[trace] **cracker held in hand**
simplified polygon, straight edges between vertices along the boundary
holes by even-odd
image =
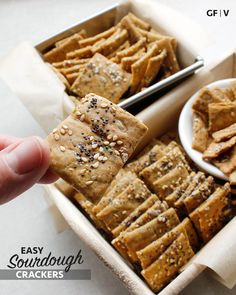
[[[51,166],[52,170],[82,193],[94,203],[98,202],[114,177],[127,161],[146,132],[147,127],[130,114],[111,102],[104,98],[93,94],[87,94],[79,103],[73,113],[54,129],[47,139],[50,147],[51,155]]]

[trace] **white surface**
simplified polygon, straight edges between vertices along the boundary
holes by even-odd
[[[178,128],[179,130],[179,134],[181,142],[186,152],[191,159],[196,163],[199,168],[208,173],[216,177],[224,180],[228,180],[228,178],[222,171],[212,164],[203,160],[202,157],[202,153],[192,148],[193,128],[193,117],[192,106],[199,94],[200,88],[187,102],[183,108],[180,115]],[[222,80],[216,81],[206,86],[207,88],[211,89],[216,87],[221,88],[226,88],[230,87],[231,82],[235,81],[235,79],[226,79]]]
[[[37,295],[42,294],[46,295],[53,294],[63,295],[122,294],[129,294],[117,279],[75,235],[71,230],[67,230],[60,234],[56,231],[51,214],[48,210],[48,204],[44,201],[42,188],[36,186],[12,202],[0,207],[0,231],[1,235],[0,252],[0,268],[4,268],[11,254],[19,250],[19,246],[43,246],[57,254],[66,255],[73,253],[82,248],[85,263],[83,267],[92,269],[92,281],[0,281],[0,294],[8,295],[12,294]],[[88,1],[76,0],[0,0],[0,59],[21,41],[30,40],[35,44],[82,19],[116,2],[111,0],[92,0]],[[159,0],[181,11],[197,22],[201,23],[215,44],[209,48],[205,48],[201,54],[209,61],[220,54],[225,49],[235,47],[234,39],[229,37],[236,25],[235,10],[236,6],[234,0],[221,1],[217,0],[201,0],[196,3],[185,0]],[[35,134],[45,136],[42,130],[18,100],[0,80],[0,108],[1,116],[0,133],[9,134],[17,136],[27,136]],[[222,286],[205,273],[204,273],[185,289],[181,294],[218,294],[222,295],[235,294],[236,288],[231,291]],[[206,16],[206,9],[231,9],[229,17],[225,18],[210,18]]]

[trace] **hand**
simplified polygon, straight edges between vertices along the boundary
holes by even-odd
[[[58,178],[48,169],[50,160],[49,155],[49,148],[44,140],[38,137],[18,138],[2,135],[0,135],[0,204],[2,204],[9,201],[23,192],[28,189],[37,182],[42,183],[49,183],[54,181]]]

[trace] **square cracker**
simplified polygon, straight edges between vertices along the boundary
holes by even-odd
[[[135,220],[123,231],[121,232],[119,236],[115,238],[112,242],[113,245],[123,257],[125,257],[130,261],[134,262],[137,261],[137,257],[135,252],[131,254],[130,252],[128,256],[128,250],[124,242],[124,238],[126,234],[126,233],[131,232],[136,229],[144,225],[155,218],[168,209],[168,205],[164,202],[161,202],[160,200],[156,200],[153,205],[144,212]]]
[[[195,172],[191,172],[191,174],[183,181],[181,185],[176,188],[175,189],[174,191],[165,198],[165,200],[168,204],[170,207],[174,207],[174,203],[182,196],[189,185],[193,179],[193,178],[196,174]]]
[[[190,214],[190,217],[195,226],[197,230],[199,235],[202,239],[205,242],[209,241],[222,227],[224,223],[224,211],[228,204],[228,195],[230,192],[230,186],[228,182],[222,187],[218,187],[206,201],[204,202]]]
[[[190,259],[190,258],[194,256],[194,253],[190,245],[188,240],[184,234],[180,232],[180,235],[176,239],[162,255],[154,262],[148,267],[141,272],[142,275],[145,279],[150,287],[154,292],[158,292],[176,276],[183,265],[184,266]]]
[[[174,189],[181,185],[184,180],[188,177],[189,173],[187,168],[186,168],[184,163],[179,163],[165,175],[154,181],[153,185],[152,186],[154,191],[158,196],[161,199],[165,199],[166,195],[167,196],[174,191]]]
[[[159,200],[157,196],[154,194],[153,194],[148,198],[131,213],[115,228],[112,230],[112,234],[116,237],[123,231],[125,230],[135,221],[153,205],[154,205],[155,202]]]
[[[159,256],[163,254],[165,251],[170,245],[176,239],[180,233],[184,234],[186,239],[190,241],[189,242],[192,248],[192,243],[195,247],[198,242],[197,234],[196,233],[193,227],[189,218],[185,218],[181,223],[168,232],[158,239],[154,241],[143,249],[137,252],[137,255],[141,264],[142,268],[144,269],[146,268],[159,258]]]
[[[79,41],[83,38],[78,34],[74,34],[71,38],[65,41],[59,46],[54,48],[48,52],[44,54],[44,59],[46,62],[53,63],[62,61],[66,59],[67,52],[68,53],[72,51],[80,48]]]
[[[103,210],[109,203],[111,203],[114,198],[127,188],[130,183],[137,179],[137,175],[129,171],[122,169],[121,169],[116,176],[110,185],[101,199],[95,207],[94,205],[94,213],[96,214]]]
[[[221,171],[227,175],[228,175],[233,171],[236,169],[236,146],[233,146],[231,149],[226,152],[222,154],[218,157],[212,160],[212,163],[221,170]]]
[[[127,165],[127,168],[136,173],[137,174],[138,174],[145,168],[149,166],[164,156],[163,147],[164,147],[163,144],[161,144],[157,143],[156,145],[152,147],[152,149],[142,156],[140,157],[136,160]]]
[[[170,208],[152,220],[140,227],[130,232],[125,233],[123,239],[126,246],[128,250],[128,254],[132,259],[137,257],[137,251],[142,249],[160,237],[180,223],[180,222],[175,210],[172,208]]]
[[[213,178],[214,177],[210,176],[206,178],[204,182],[199,185],[195,190],[193,190],[191,194],[187,195],[183,201],[187,213],[189,214],[206,200],[210,195],[213,191],[215,187],[215,183]]]
[[[232,102],[224,103],[226,102],[222,103],[213,103],[209,104],[208,108],[209,116],[209,130],[210,132],[214,132],[225,128],[236,122],[236,102]]]
[[[47,138],[50,147],[51,157],[51,169],[87,197],[94,203],[98,202],[114,177],[123,166],[133,152],[139,142],[147,131],[147,127],[130,114],[111,102],[104,98],[93,94],[88,94],[78,104],[73,113],[60,124]]]
[[[130,74],[126,72],[117,64],[112,62],[105,57],[98,53],[96,53],[85,66],[82,71],[80,76],[75,81],[71,88],[72,91],[82,97],[87,94],[91,92],[101,95],[105,97],[115,103],[117,103],[124,93],[128,90],[130,83]]]
[[[137,179],[132,183],[121,193],[117,196],[101,211],[96,215],[98,219],[105,223],[108,229],[112,230],[116,227],[133,211],[149,197],[151,196],[151,192],[147,188],[145,184],[139,179]]]
[[[191,170],[190,169],[181,150],[177,144],[171,143],[168,145],[173,146],[175,145],[175,147],[166,153],[166,155],[161,158],[157,161],[141,171],[140,175],[145,181],[147,185],[154,189],[154,182],[169,172],[179,164],[183,164],[187,169],[187,170]],[[168,150],[168,146],[167,145],[166,150]]]
[[[201,114],[204,118],[205,122],[209,121],[208,120],[208,105],[212,103],[218,103],[226,101],[220,95],[216,95],[216,91],[215,93],[212,89],[204,88],[202,89],[201,89],[198,96],[194,102],[192,106],[192,109],[197,112]]]

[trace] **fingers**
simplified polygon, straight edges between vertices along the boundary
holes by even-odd
[[[17,141],[9,145],[4,149],[0,153],[0,205],[10,200],[29,188],[35,183],[40,181],[43,177],[48,169],[49,163],[49,149],[45,142],[41,139],[37,137],[31,137],[26,139]]]
[[[44,176],[39,180],[39,183],[44,184],[48,184],[54,182],[58,179],[58,176],[49,169],[48,169]]]
[[[10,145],[13,144],[17,143],[23,140],[22,138],[19,138],[11,136],[4,135],[0,135],[0,151],[4,149]]]

